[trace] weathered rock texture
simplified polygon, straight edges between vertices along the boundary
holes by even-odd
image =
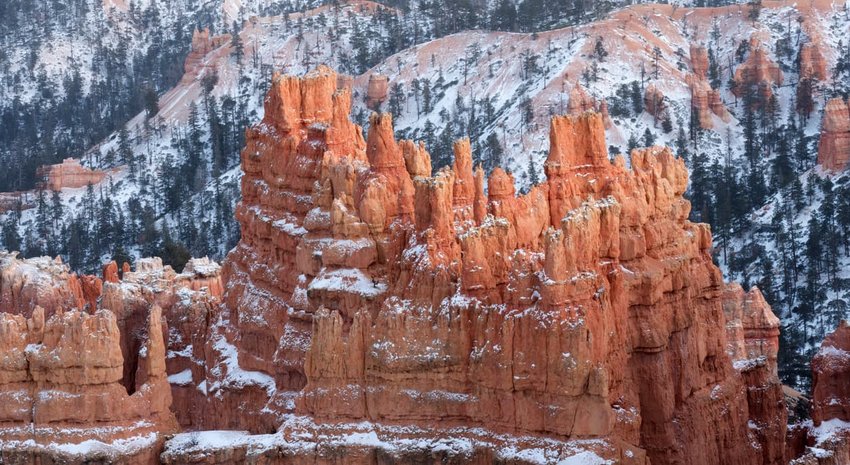
[[[693,44],[690,45],[690,53],[691,69],[694,75],[700,80],[708,80],[709,58],[706,47]]]
[[[227,43],[231,40],[231,35],[227,34],[215,36],[211,36],[209,28],[205,28],[201,30],[195,29],[193,32],[190,51],[184,63],[184,74],[182,79],[184,84],[193,80],[196,76],[200,75],[205,65],[205,57],[213,50]]]
[[[70,445],[95,440],[109,444],[123,441],[144,442],[155,451],[162,443],[161,433],[174,432],[177,422],[170,410],[171,397],[165,371],[165,356],[160,309],[154,306],[148,314],[146,328],[148,336],[143,349],[139,354],[138,381],[132,396],[121,384],[124,364],[120,344],[121,335],[115,315],[107,310],[99,310],[91,315],[74,310],[56,313],[45,321],[45,311],[36,306],[30,318],[0,312],[0,346],[2,350],[0,361],[0,442],[3,446],[3,457],[17,463],[37,463],[55,456],[55,446],[65,444],[65,449],[74,450]],[[137,459],[150,458],[144,451]]]
[[[644,103],[646,111],[654,117],[656,121],[662,120],[669,117],[667,110],[667,104],[665,100],[665,96],[655,85],[651,84],[645,89]]]
[[[774,430],[759,434],[747,427],[749,421],[783,424],[784,404],[750,398],[744,376],[734,369],[729,353],[722,277],[710,258],[711,238],[708,226],[687,221],[690,205],[682,196],[688,182],[685,165],[666,148],[635,150],[628,170],[622,158],[608,161],[602,116],[594,113],[552,119],[546,182],[518,197],[511,176],[496,168],[484,190],[484,173],[473,170],[468,140],[456,143],[454,165],[431,175],[424,146],[394,139],[389,115],[373,115],[367,140],[348,118],[350,91],[337,89],[337,75],[322,66],[304,79],[276,76],[266,101],[264,122],[249,131],[243,155],[243,199],[236,211],[244,236],[225,263],[224,303],[234,328],[239,368],[272,377],[276,391],[251,408],[259,413],[242,425],[256,431],[292,409],[319,422],[360,421],[432,427],[478,426],[515,434],[541,434],[565,440],[596,438],[613,444],[618,463],[675,463],[716,464],[780,463],[783,447]],[[748,309],[733,312],[747,323],[732,347],[759,347],[752,335],[772,341],[776,333]],[[772,389],[774,356],[767,356],[754,382]]]
[[[577,81],[570,90],[567,111],[568,114],[577,116],[589,111],[598,112],[602,114],[604,124],[606,129],[612,128],[613,122],[608,113],[607,103],[604,99],[599,102]]]
[[[800,79],[810,79],[822,81],[827,80],[827,62],[823,55],[819,41],[813,41],[803,45],[800,51],[799,68]]]
[[[91,169],[83,167],[78,159],[70,158],[65,158],[61,164],[43,166],[38,168],[36,175],[40,180],[39,185],[39,189],[47,189],[55,191],[59,191],[65,188],[78,188],[87,186],[89,184],[97,184],[105,178],[106,172]]]
[[[133,272],[125,266],[121,277],[114,262],[104,267],[104,280],[91,276],[76,276],[61,261],[44,258],[21,260],[10,254],[0,254],[0,306],[7,312],[0,315],[0,456],[15,463],[73,463],[97,460],[118,463],[155,463],[165,435],[176,430],[178,421],[185,426],[203,426],[202,418],[218,416],[209,405],[217,403],[217,399],[207,399],[199,387],[227,383],[227,375],[216,369],[225,358],[221,355],[212,325],[222,290],[219,266],[206,259],[191,260],[179,275],[156,259],[142,259]]]
[[[839,97],[830,100],[824,108],[821,126],[821,135],[818,150],[818,164],[825,169],[838,172],[844,170],[850,161],[850,102]]]
[[[707,78],[708,62],[708,57],[706,49],[700,46],[692,46],[690,50],[692,71],[686,78],[691,94],[691,105],[701,128],[710,130],[714,125],[712,115],[716,115],[726,122],[731,119],[731,115],[726,108],[721,98],[719,90],[713,89]]]
[[[825,338],[820,349],[812,362],[813,385],[812,410],[812,418],[816,426],[825,420],[836,419],[850,422],[850,384],[847,379],[850,374],[850,326],[846,321],[842,321],[841,325],[832,333]]]
[[[763,464],[781,465],[786,463],[785,446],[788,419],[783,388],[777,374],[777,359],[779,347],[779,336],[780,320],[775,316],[757,287],[745,292],[738,283],[726,285],[723,298],[723,307],[727,322],[728,352],[734,367],[744,377],[747,393],[747,402],[750,419],[748,426],[758,439],[762,447],[761,454]]]
[[[757,38],[753,37],[750,41],[750,50],[749,55],[745,62],[737,67],[734,77],[735,85],[732,91],[739,97],[755,88],[760,90],[763,94],[770,91],[770,85],[781,85],[783,81],[783,74],[778,64],[770,58],[766,49]],[[769,96],[770,92],[762,96]]]
[[[813,385],[812,398],[812,422],[804,433],[806,437],[804,444],[788,444],[795,446],[800,455],[790,463],[796,465],[850,465],[850,381],[850,324],[843,320],[839,327],[824,339],[812,362]]]
[[[386,98],[387,98],[389,89],[389,81],[386,75],[372,74],[369,78],[366,99],[366,103],[369,108],[377,110]]]

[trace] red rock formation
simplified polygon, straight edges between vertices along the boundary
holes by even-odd
[[[78,159],[70,158],[65,158],[61,164],[42,166],[38,168],[36,175],[41,181],[39,183],[39,189],[47,189],[55,191],[59,191],[65,188],[78,188],[87,186],[89,184],[96,184],[102,181],[105,177],[106,173],[102,171],[89,169],[82,166]]]
[[[812,360],[813,387],[812,394],[812,421],[807,428],[797,428],[797,438],[788,446],[796,446],[795,452],[798,456],[791,463],[795,465],[850,465],[850,389],[847,381],[850,371],[850,324],[843,320],[837,329],[824,339],[818,352]]]
[[[48,318],[58,311],[74,309],[83,309],[87,303],[98,298],[91,294],[91,286],[88,295],[84,294],[79,278],[70,272],[68,266],[63,264],[60,259],[52,259],[45,257],[22,260],[17,259],[15,254],[0,252],[0,310],[29,318],[36,307],[41,307]]]
[[[810,79],[824,81],[827,79],[827,63],[824,57],[819,43],[813,41],[803,45],[800,51],[800,58],[799,69],[800,79]]]
[[[181,424],[193,428],[275,432],[258,462],[303,463],[329,460],[323,451],[356,463],[376,463],[383,440],[429,441],[409,452],[406,461],[528,461],[504,456],[506,449],[531,450],[545,442],[547,461],[582,455],[625,464],[782,464],[784,404],[775,402],[776,323],[759,293],[724,287],[719,269],[712,263],[710,228],[690,222],[685,164],[664,147],[633,151],[629,169],[622,157],[609,161],[602,115],[589,113],[552,119],[546,182],[517,197],[512,176],[497,167],[484,190],[484,170],[473,170],[469,140],[456,143],[454,165],[431,175],[430,158],[422,145],[394,139],[389,115],[373,115],[367,139],[349,119],[350,95],[330,69],[322,67],[302,79],[275,76],[266,102],[264,120],[246,133],[241,200],[236,213],[243,235],[221,269],[207,260],[191,261],[180,275],[157,259],[144,259],[117,280],[114,265],[105,267],[102,294],[92,300],[58,262],[0,259],[0,296],[25,315],[0,318],[0,351],[18,356],[0,357],[0,386],[25,382],[39,366],[27,359],[32,341],[62,349],[63,357],[47,356],[39,376],[74,376],[125,395],[119,419],[137,418],[136,399],[145,398],[158,432],[170,424],[167,404],[172,401]],[[219,463],[247,462],[249,444],[236,442],[216,448]],[[435,436],[477,444],[461,458],[447,453]],[[192,455],[203,439],[179,453],[162,456],[167,464],[206,460]],[[36,303],[52,304],[57,322],[42,325]],[[100,309],[93,315],[63,311],[68,306],[94,303]],[[349,438],[338,444],[310,442],[332,434]],[[71,343],[53,337],[61,322]],[[84,406],[69,415],[90,415],[96,408]],[[51,297],[31,291],[49,288]]]
[[[195,29],[193,32],[190,51],[184,63],[184,74],[182,79],[183,84],[187,84],[200,75],[202,70],[205,66],[204,62],[208,53],[217,48],[231,41],[231,34],[227,34],[210,37],[209,27],[202,30]]]
[[[117,265],[115,261],[113,261],[103,266],[103,271],[102,273],[103,277],[103,281],[109,283],[116,283],[120,282]]]
[[[821,125],[821,136],[818,149],[818,164],[825,169],[837,172],[843,171],[850,161],[850,102],[844,100],[839,97],[830,100],[824,107],[823,118]]]
[[[841,325],[832,333],[825,338],[820,349],[812,362],[813,383],[812,412],[812,418],[816,426],[826,420],[837,419],[850,422],[850,386],[847,382],[847,378],[850,373],[850,326],[846,321],[842,321]]]
[[[591,95],[577,81],[570,91],[567,113],[575,116],[580,115],[588,111],[600,112],[603,117],[604,126],[607,130],[613,126],[613,122],[609,116],[607,102],[603,100],[599,102]]]
[[[581,84],[577,82],[572,88],[569,93],[568,114],[574,115],[578,115],[588,111],[596,111],[596,99],[588,93]]]
[[[176,430],[176,421],[169,409],[171,402],[170,390],[165,375],[164,347],[160,332],[162,323],[158,309],[152,310],[148,318],[149,328],[155,328],[161,337],[149,338],[142,355],[148,362],[144,368],[145,379],[130,396],[121,385],[123,361],[120,346],[120,333],[115,315],[106,309],[90,315],[76,311],[58,312],[45,321],[45,311],[35,306],[31,318],[0,312],[0,345],[3,355],[0,365],[0,439],[4,459],[25,463],[38,463],[42,460],[69,463],[74,456],[74,445],[86,441],[99,441],[107,444],[127,444],[123,449],[107,450],[106,456],[144,463],[154,460],[166,434]]]
[[[766,87],[769,91],[771,84],[781,85],[783,81],[783,74],[779,67],[779,65],[770,58],[767,51],[755,37],[750,40],[750,54],[746,61],[739,66],[735,72],[734,80],[736,84],[732,91],[740,98],[753,87]]]
[[[711,88],[709,81],[697,79],[695,75],[688,75],[687,80],[691,93],[691,103],[693,111],[695,111],[700,125],[703,129],[709,129],[714,126],[712,116],[712,114],[717,116],[726,122],[730,121],[731,116],[721,98],[720,91]]]
[[[787,429],[787,415],[783,387],[777,375],[777,358],[779,347],[779,335],[780,321],[773,313],[758,288],[754,288],[745,293],[739,284],[728,284],[724,289],[723,307],[727,322],[728,352],[733,362],[734,368],[742,374],[747,388],[747,402],[750,419],[748,425],[757,438],[762,447],[761,454],[763,464],[781,465],[786,463],[785,450],[785,440]]]
[[[707,226],[688,223],[689,203],[681,197],[688,183],[684,164],[664,148],[635,151],[628,171],[622,158],[609,162],[600,114],[553,119],[546,183],[517,198],[510,175],[495,169],[484,199],[483,174],[474,173],[467,141],[455,145],[455,164],[428,178],[424,152],[411,143],[395,143],[389,116],[373,116],[367,142],[347,119],[349,92],[336,90],[337,76],[325,67],[302,79],[276,77],[266,104],[265,120],[249,132],[243,158],[243,200],[237,210],[244,236],[225,264],[225,309],[239,333],[232,337],[240,367],[274,378],[276,392],[250,408],[279,415],[291,411],[284,399],[295,399],[296,411],[322,422],[369,421],[440,428],[458,424],[482,426],[515,434],[543,434],[562,439],[597,438],[610,444],[619,463],[725,463],[756,463],[764,450],[783,450],[772,433],[760,436],[746,426],[750,419],[776,422],[784,411],[748,405],[743,378],[733,368],[727,349],[720,273],[710,260],[711,237]],[[261,430],[267,420],[259,415],[238,425]]]
[[[380,106],[387,97],[389,89],[389,83],[387,75],[373,74],[369,78],[366,96],[366,103],[368,108],[376,110],[380,108]]]
[[[692,45],[690,51],[693,74],[687,75],[686,80],[691,93],[691,104],[701,128],[710,129],[714,126],[712,114],[718,116],[725,122],[730,121],[731,117],[723,102],[719,91],[712,88],[707,79],[708,57],[705,47]]]
[[[665,96],[655,85],[651,84],[645,89],[644,104],[647,112],[653,116],[655,120],[661,120],[669,116],[667,113],[667,104],[665,100]]]
[[[691,44],[690,49],[691,70],[698,80],[706,81],[708,77],[709,59],[707,50],[704,46],[700,46],[695,44]]]
[[[229,255],[224,265],[225,301],[235,330],[232,339],[238,350],[238,362],[242,369],[263,373],[275,379],[278,395],[267,411],[291,411],[285,398],[291,399],[306,383],[303,365],[309,343],[315,302],[321,300],[332,309],[352,312],[386,290],[384,284],[373,280],[368,267],[379,263],[385,267],[389,252],[402,245],[385,239],[384,228],[396,215],[409,216],[411,189],[403,152],[413,150],[407,143],[400,146],[384,131],[390,126],[389,118],[375,120],[369,140],[369,153],[360,129],[349,121],[350,93],[347,89],[336,91],[337,75],[323,66],[303,79],[276,76],[266,101],[264,123],[248,131],[243,158],[242,201],[235,211],[242,229],[242,240]],[[256,431],[271,431],[277,426],[274,417],[260,414],[241,418],[245,423],[231,426]],[[365,291],[362,299],[349,297],[343,292],[349,285]],[[269,400],[264,391],[255,390],[245,396],[264,396],[265,400],[255,406],[258,413]],[[392,191],[401,179],[390,179],[405,172],[404,191]],[[366,173],[370,158],[380,165],[381,169]],[[363,216],[357,213],[362,204]]]

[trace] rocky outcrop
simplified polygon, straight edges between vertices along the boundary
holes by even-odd
[[[460,425],[486,427],[519,436],[540,434],[561,440],[598,439],[613,447],[607,456],[621,463],[756,463],[765,449],[782,451],[773,434],[758,435],[747,426],[750,419],[778,421],[784,410],[755,409],[741,393],[747,386],[728,355],[722,280],[710,257],[711,238],[707,226],[688,222],[689,204],[682,196],[687,184],[687,171],[668,149],[656,148],[634,151],[629,170],[622,158],[609,162],[601,114],[553,118],[546,182],[517,197],[509,174],[494,169],[485,192],[483,172],[473,170],[468,140],[455,145],[455,164],[430,176],[423,147],[394,140],[390,116],[372,116],[367,140],[347,118],[350,93],[336,88],[337,76],[323,66],[303,79],[276,76],[267,101],[264,122],[249,131],[243,156],[243,199],[237,210],[244,237],[225,262],[225,305],[237,334],[232,338],[240,368],[272,377],[275,391],[250,408],[272,414],[268,420],[259,415],[241,425],[256,431],[291,412],[320,422],[371,422],[437,429]]]
[[[719,90],[713,89],[707,79],[708,57],[705,47],[691,46],[691,54],[692,74],[687,75],[686,79],[691,95],[691,107],[701,128],[710,129],[714,127],[713,115],[719,117],[722,121],[727,122],[731,121],[731,116],[722,100]]]
[[[707,81],[708,77],[709,59],[706,47],[693,44],[691,44],[690,49],[691,70],[698,80]]]
[[[759,89],[762,93],[769,92],[763,97],[770,96],[770,89],[772,85],[781,85],[783,81],[783,74],[778,64],[769,57],[767,49],[763,47],[760,41],[755,37],[750,40],[750,48],[749,55],[745,62],[737,67],[734,77],[735,85],[732,89],[736,96],[740,97],[754,89]]]
[[[850,325],[843,320],[839,327],[825,338],[812,362],[813,385],[812,398],[812,418],[816,426],[827,420],[836,419],[844,421],[850,421],[850,386],[847,382],[847,378],[850,373]]]
[[[785,446],[788,418],[783,387],[777,375],[777,357],[779,349],[779,336],[780,320],[775,316],[758,288],[752,288],[749,292],[745,292],[738,283],[726,285],[723,296],[723,307],[727,322],[726,327],[728,342],[727,351],[733,362],[733,366],[743,377],[746,387],[749,418],[748,427],[757,438],[761,447],[762,464],[782,465],[786,463]]]
[[[656,121],[660,121],[670,117],[667,111],[667,105],[664,94],[653,84],[651,84],[645,89],[644,100],[644,105],[646,110]]]
[[[107,310],[99,310],[91,315],[74,310],[57,312],[45,320],[45,311],[36,305],[30,318],[0,312],[0,346],[3,350],[0,362],[0,443],[3,459],[18,463],[78,463],[95,458],[92,454],[79,454],[95,442],[102,445],[100,452],[113,460],[150,461],[164,440],[163,435],[175,431],[176,421],[170,410],[171,396],[165,372],[165,358],[160,310],[155,307],[147,315],[147,333],[151,335],[138,355],[146,362],[139,366],[139,382],[130,396],[122,385],[123,359],[120,344],[121,333],[115,315]]]
[[[568,103],[567,114],[577,116],[589,111],[602,113],[603,121],[606,129],[612,128],[613,122],[608,113],[607,103],[604,99],[599,102],[591,95],[587,91],[579,82],[575,82],[569,93],[569,99]]]
[[[827,62],[823,55],[819,41],[813,41],[803,45],[800,50],[799,63],[799,70],[800,80],[807,79],[822,81],[827,80]]]
[[[227,43],[231,40],[230,34],[226,34],[212,37],[209,28],[200,29],[194,29],[191,42],[191,48],[184,62],[184,74],[182,80],[182,84],[188,84],[200,75],[205,66],[205,59],[208,54],[215,49]]]
[[[811,422],[798,428],[798,435],[802,439],[788,445],[796,446],[798,456],[789,463],[793,465],[850,465],[850,392],[847,381],[850,370],[850,324],[843,320],[837,329],[826,337],[812,361],[812,399]]]
[[[821,125],[821,133],[818,150],[818,164],[827,170],[838,172],[843,171],[850,161],[850,103],[839,97],[830,100],[825,106],[823,112],[823,119]]]
[[[61,259],[51,259],[46,257],[19,260],[16,253],[8,253],[0,251],[0,309],[6,312],[21,315],[26,318],[30,317],[35,308],[40,307],[48,318],[58,311],[73,309],[87,309],[92,311],[96,308],[86,306],[99,296],[92,294],[99,286],[93,277],[83,277],[87,285],[84,290],[80,277],[70,272],[68,266],[62,263]]]
[[[204,427],[206,418],[220,418],[215,412],[221,406],[218,398],[209,398],[203,386],[229,386],[234,375],[220,369],[229,347],[221,343],[217,323],[218,296],[223,293],[220,267],[206,258],[189,260],[182,273],[177,273],[157,259],[140,259],[134,272],[124,263],[121,275],[115,262],[104,265],[104,280],[91,276],[71,274],[61,261],[44,258],[21,260],[10,254],[0,255],[0,302],[5,310],[21,318],[35,317],[36,312],[49,321],[55,315],[65,315],[73,309],[82,309],[84,313],[104,314],[114,320],[119,336],[113,341],[117,346],[117,355],[106,348],[98,348],[96,353],[113,356],[118,363],[109,367],[118,371],[116,387],[109,387],[110,392],[120,390],[134,395],[154,380],[170,392],[156,394],[156,400],[171,403],[180,423],[185,427]],[[159,332],[151,332],[150,314],[159,312],[164,316],[158,324]],[[162,364],[157,356],[151,356],[151,351],[164,352]],[[94,368],[83,368],[84,373],[94,373]]]
[[[385,101],[388,95],[389,87],[389,81],[387,76],[379,74],[372,74],[369,78],[366,96],[366,104],[368,108],[375,110],[379,109],[381,104]]]
[[[544,461],[576,460],[640,464],[783,464],[785,411],[775,373],[777,322],[759,293],[725,285],[712,259],[709,226],[688,221],[690,205],[683,195],[689,181],[684,163],[663,147],[634,150],[628,169],[623,158],[608,159],[603,115],[589,111],[552,119],[545,182],[518,196],[512,175],[497,167],[488,177],[473,166],[470,140],[455,142],[453,164],[434,173],[424,145],[395,139],[390,115],[372,115],[367,138],[349,119],[351,90],[323,66],[302,79],[276,75],[265,103],[264,121],[247,131],[243,157],[242,200],[235,210],[243,236],[221,268],[206,259],[190,261],[180,274],[156,259],[139,259],[134,270],[108,263],[101,279],[71,275],[60,262],[0,256],[0,300],[16,313],[0,319],[0,392],[56,390],[84,397],[89,392],[110,392],[102,403],[82,403],[56,412],[57,424],[76,414],[79,438],[95,425],[109,444],[119,444],[111,425],[124,421],[128,438],[149,427],[155,449],[160,434],[176,427],[169,403],[185,428],[247,430],[255,436],[202,433],[176,436],[162,459],[165,463],[308,463],[345,460],[360,463],[429,461],[531,463],[537,459],[522,454],[532,450]],[[25,416],[40,412],[27,406],[7,410]],[[59,462],[44,451],[37,460]]]
[[[102,171],[90,169],[83,167],[78,159],[70,158],[66,158],[59,164],[42,166],[37,169],[36,177],[40,179],[38,189],[48,189],[54,191],[59,191],[65,188],[77,188],[84,187],[90,184],[96,184],[102,181],[106,177],[106,173]]]

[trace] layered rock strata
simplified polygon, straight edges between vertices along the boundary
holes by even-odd
[[[206,385],[227,385],[229,375],[219,367],[227,361],[213,322],[222,290],[219,265],[204,259],[191,260],[179,275],[156,259],[141,259],[133,272],[125,265],[120,276],[115,262],[104,266],[104,279],[71,273],[61,261],[44,258],[20,260],[13,253],[0,255],[0,302],[7,313],[0,313],[0,386],[0,456],[15,463],[74,463],[101,460],[111,463],[156,463],[165,434],[176,431],[179,423],[188,427],[203,427],[205,418],[217,418],[215,411],[220,402],[200,389]]]
[[[787,460],[785,446],[788,418],[786,410],[785,394],[777,373],[777,359],[779,348],[779,337],[780,321],[774,314],[758,288],[753,288],[747,293],[736,283],[726,285],[723,297],[723,307],[727,322],[728,353],[733,362],[733,366],[742,376],[746,386],[748,411],[750,418],[748,426],[760,443],[762,463],[780,465],[785,464]]]
[[[171,396],[165,370],[165,350],[160,309],[153,306],[147,317],[146,342],[139,354],[135,389],[132,395],[122,386],[123,360],[120,344],[121,335],[115,315],[107,310],[99,310],[93,314],[61,310],[45,320],[45,311],[36,306],[30,318],[0,312],[0,346],[2,350],[0,361],[0,442],[3,458],[14,463],[73,463],[94,460],[101,453],[112,459],[120,457],[139,463],[155,461],[157,450],[164,440],[163,434],[176,431],[176,420],[170,410]],[[94,444],[101,444],[97,452],[80,454]]]
[[[731,116],[722,100],[719,90],[713,89],[707,78],[708,64],[708,55],[705,47],[692,45],[690,51],[692,73],[685,77],[691,94],[691,106],[700,127],[704,129],[710,129],[714,127],[713,114],[725,122],[730,121]]]
[[[796,444],[800,456],[789,462],[794,465],[850,465],[850,382],[850,324],[843,320],[837,329],[826,337],[812,361],[812,372],[813,378],[811,422],[804,424],[805,442]]]
[[[821,135],[818,148],[818,164],[827,170],[838,172],[843,171],[850,161],[850,102],[839,97],[829,100],[824,108],[821,126]]]
[[[736,96],[741,97],[746,93],[754,89],[758,89],[762,94],[762,98],[767,98],[772,94],[771,85],[782,85],[784,77],[779,65],[769,57],[767,49],[761,43],[757,38],[753,37],[750,41],[750,48],[749,55],[745,62],[737,67],[734,77],[735,85],[732,89]]]
[[[485,183],[484,173],[473,169],[468,140],[455,144],[455,164],[432,175],[423,145],[394,139],[389,115],[372,116],[367,139],[348,119],[350,95],[331,70],[322,67],[304,79],[276,76],[266,102],[264,121],[249,131],[243,155],[243,199],[236,211],[244,236],[225,263],[224,303],[234,328],[239,367],[273,377],[276,392],[255,408],[284,418],[293,411],[319,422],[361,421],[442,428],[477,426],[516,435],[544,435],[565,440],[599,439],[614,447],[608,456],[624,463],[760,463],[765,450],[783,450],[772,431],[761,436],[747,426],[750,419],[781,424],[785,405],[749,399],[745,378],[734,369],[729,353],[721,274],[710,258],[711,236],[707,226],[687,221],[690,205],[682,196],[688,182],[684,164],[665,148],[635,150],[628,170],[622,157],[610,162],[605,147],[603,118],[598,114],[553,118],[546,182],[518,197],[511,176],[496,168]],[[767,385],[776,377],[770,356],[753,382]],[[266,419],[251,425],[256,433]]]
[[[66,158],[59,164],[43,166],[38,168],[36,176],[40,180],[39,185],[39,189],[48,189],[54,191],[59,191],[65,188],[77,188],[84,187],[90,184],[96,184],[103,180],[106,176],[105,172],[99,170],[95,170],[83,167],[78,159],[70,158]]]

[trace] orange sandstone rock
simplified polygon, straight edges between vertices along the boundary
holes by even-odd
[[[709,61],[707,49],[703,46],[700,46],[695,44],[691,44],[690,49],[691,70],[698,80],[707,80],[708,76]]]
[[[734,79],[736,85],[734,89],[735,94],[740,97],[754,87],[766,86],[768,90],[772,84],[781,85],[783,81],[783,74],[779,67],[779,65],[770,58],[766,49],[757,38],[750,39],[750,52],[749,56],[745,62],[738,66],[735,72]]]
[[[388,76],[377,74],[372,74],[369,79],[366,98],[367,106],[376,111],[388,96],[389,87]]]
[[[815,41],[804,44],[800,49],[799,68],[800,79],[812,79],[822,81],[827,80],[827,63],[821,51],[820,43]]]
[[[825,169],[837,172],[843,171],[850,161],[850,102],[844,100],[839,97],[830,100],[824,108],[821,126],[821,136],[818,149],[818,164]]]
[[[102,171],[89,169],[82,166],[78,159],[70,158],[66,158],[59,164],[42,166],[38,168],[36,175],[40,180],[39,189],[48,189],[54,191],[59,191],[65,188],[78,188],[87,186],[89,184],[96,184],[102,181],[106,177],[106,173]]]
[[[295,399],[295,411],[321,422],[362,421],[424,426],[474,425],[517,434],[541,434],[563,439],[596,438],[618,445],[620,463],[757,463],[764,450],[784,450],[774,430],[760,436],[747,427],[750,419],[779,424],[785,407],[761,408],[741,394],[748,385],[729,357],[721,275],[710,259],[711,237],[707,226],[688,222],[690,204],[682,197],[688,183],[685,165],[666,148],[635,150],[628,170],[623,159],[608,160],[602,115],[592,113],[552,119],[546,183],[517,198],[510,175],[497,168],[490,176],[485,200],[482,171],[473,171],[468,141],[456,143],[454,165],[428,177],[424,148],[394,140],[389,116],[372,116],[368,140],[364,142],[359,129],[334,116],[349,95],[335,89],[336,76],[324,67],[302,79],[276,77],[263,123],[249,131],[244,157],[243,199],[237,210],[244,237],[225,262],[224,311],[238,328],[235,338],[240,367],[275,379],[275,393],[252,401],[255,409],[281,414],[291,410],[278,399]],[[775,372],[763,369],[752,386],[770,386]],[[248,426],[261,429],[263,419]]]

